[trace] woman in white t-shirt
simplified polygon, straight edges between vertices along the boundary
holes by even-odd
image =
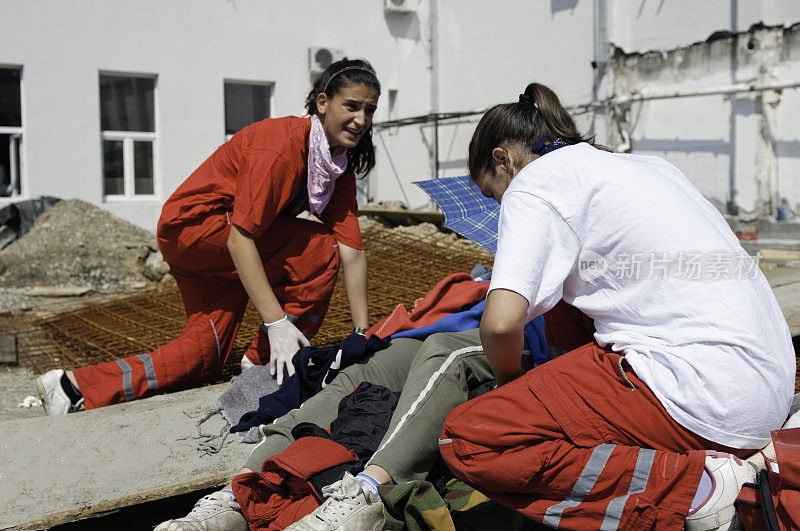
[[[490,290],[480,330],[482,343],[500,388],[454,409],[445,424],[439,450],[452,470],[491,497],[546,525],[576,529],[657,528],[688,529],[726,529],[734,515],[732,503],[742,483],[753,480],[756,467],[740,459],[769,443],[770,431],[780,427],[788,413],[794,390],[795,360],[789,330],[769,285],[718,212],[674,166],[657,157],[612,153],[579,134],[571,117],[550,89],[534,82],[515,103],[495,106],[482,117],[469,146],[469,170],[480,191],[501,203],[498,245]],[[548,311],[562,299],[595,321],[593,341],[521,376],[522,326],[529,320]]]

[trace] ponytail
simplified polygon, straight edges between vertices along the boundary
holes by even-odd
[[[351,60],[345,59],[332,63],[326,70],[315,79],[312,89],[307,95],[305,105],[308,115],[314,115],[318,113],[316,103],[317,97],[320,93],[324,93],[330,98],[334,97],[343,87],[351,85],[364,85],[376,90],[380,96],[381,87],[374,70],[368,61],[361,59]],[[375,167],[375,152],[372,140],[372,126],[362,136],[358,144],[347,151],[348,163],[348,169],[352,169],[357,174],[366,175]]]
[[[530,83],[519,97],[519,101],[515,103],[497,105],[488,110],[479,123],[470,142],[468,163],[470,174],[474,176],[492,169],[492,149],[505,144],[515,144],[539,155],[546,153],[549,145],[562,142],[569,145],[585,142],[599,149],[610,151],[606,147],[595,144],[594,136],[584,136],[580,134],[571,115],[562,105],[556,94],[547,86],[537,83]]]

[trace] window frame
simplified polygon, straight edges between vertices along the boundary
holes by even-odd
[[[226,127],[227,116],[225,106],[225,88],[226,84],[248,85],[264,87],[269,87],[269,116],[266,118],[271,118],[275,115],[274,110],[275,88],[276,83],[272,81],[257,80],[233,78],[223,78],[222,94],[223,98],[222,129],[224,136],[224,141],[230,141],[231,139],[236,133],[227,134]]]
[[[125,72],[106,70],[99,70],[97,79],[98,99],[98,122],[100,129],[100,158],[101,176],[100,180],[102,197],[104,202],[148,202],[161,200],[161,187],[159,167],[159,150],[158,133],[160,128],[159,105],[158,75],[153,73]],[[153,99],[153,132],[102,130],[100,82],[102,76],[150,79],[154,80]],[[123,194],[106,194],[103,183],[105,170],[104,161],[104,143],[106,141],[123,141]],[[152,144],[152,160],[153,194],[135,194],[134,141],[146,141]]]
[[[0,125],[0,134],[9,135],[13,138],[9,144],[11,167],[11,171],[16,172],[16,167],[14,161],[19,165],[19,170],[16,176],[19,189],[18,193],[14,192],[9,196],[0,197],[0,203],[12,199],[17,199],[26,197],[27,184],[26,157],[24,138],[25,134],[24,130],[26,122],[25,115],[24,67],[24,65],[18,64],[10,64],[0,63],[0,69],[18,70],[20,74],[19,88],[20,94],[20,126],[4,126]],[[14,149],[13,142],[16,137],[18,144],[18,150]],[[13,182],[13,173],[10,176],[10,182]],[[19,157],[17,157],[17,150],[19,153]]]

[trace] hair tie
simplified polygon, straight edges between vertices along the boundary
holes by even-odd
[[[520,94],[519,97],[519,103],[533,107],[533,109],[538,111],[539,109],[534,99],[530,96],[526,94]]]
[[[363,66],[356,65],[352,65],[343,68],[337,71],[329,77],[326,83],[323,88],[322,92],[327,93],[327,89],[330,83],[335,77],[344,72],[354,70],[360,70],[366,72],[370,74],[374,77],[376,77],[375,71],[367,67]]]

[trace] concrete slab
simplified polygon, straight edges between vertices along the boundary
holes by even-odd
[[[773,238],[792,239],[796,240],[800,239],[800,220],[784,220],[780,221],[770,218],[758,218],[758,233],[761,238]]]
[[[800,268],[792,267],[780,267],[778,268],[766,271],[764,273],[772,288],[778,302],[789,326],[792,337],[800,335]]]
[[[0,466],[0,529],[40,529],[151,500],[224,484],[235,474],[253,447],[239,443],[230,435],[219,453],[208,455],[197,451],[198,441],[182,438],[197,435],[196,422],[215,408],[217,399],[228,387],[225,383],[59,417],[42,417],[8,421],[0,424],[0,449],[3,457]],[[202,425],[205,433],[219,433],[224,422],[219,414]]]

